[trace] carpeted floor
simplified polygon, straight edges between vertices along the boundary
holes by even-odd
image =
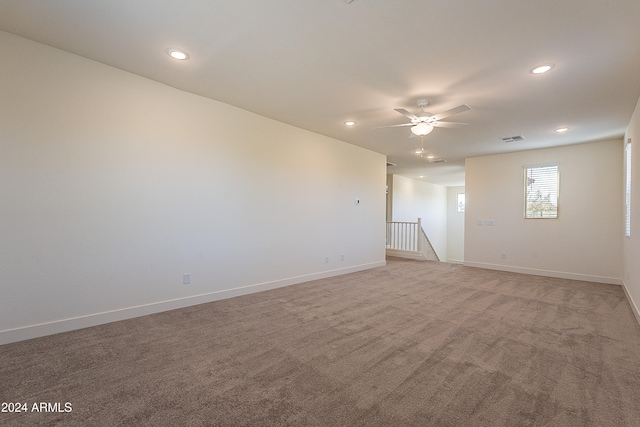
[[[389,259],[387,266],[366,271],[23,342],[0,346],[0,402],[27,402],[27,413],[0,413],[1,426],[144,426],[515,426],[640,426],[640,329],[619,286],[528,276],[442,263]],[[57,412],[33,412],[33,405],[43,403]]]

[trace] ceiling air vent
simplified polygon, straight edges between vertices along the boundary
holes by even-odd
[[[396,165],[396,164],[388,162],[386,163],[387,167],[397,166]]]
[[[444,159],[438,158],[440,159],[430,159],[429,162],[432,163],[446,163],[447,161],[448,160]]]
[[[522,141],[525,139],[524,136],[520,135],[516,136],[502,138],[502,141],[506,143]]]

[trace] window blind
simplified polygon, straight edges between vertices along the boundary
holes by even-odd
[[[525,218],[558,218],[558,203],[559,165],[542,165],[540,166],[525,166]]]
[[[625,216],[625,236],[630,238],[631,208],[631,170],[632,166],[631,159],[631,142],[630,139],[625,148],[625,173],[626,177],[625,184],[625,205],[626,209]]]

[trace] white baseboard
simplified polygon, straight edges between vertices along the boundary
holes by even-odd
[[[635,318],[639,325],[640,325],[640,311],[639,309],[628,290],[627,285],[623,279],[622,284],[622,286],[627,300],[635,317]]]
[[[355,266],[294,277],[224,290],[181,298],[125,308],[104,312],[32,325],[0,331],[0,345],[84,328],[161,312],[224,299],[306,282],[370,269],[386,265],[386,260]]]
[[[576,273],[554,271],[520,267],[476,262],[465,261],[464,264],[466,266],[486,269],[512,272],[533,275],[584,281],[609,284],[622,285],[622,280],[618,278],[599,276]]]

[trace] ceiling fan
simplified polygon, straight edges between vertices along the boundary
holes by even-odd
[[[411,126],[412,135],[409,137],[418,136],[423,136],[428,134],[432,131],[434,127],[453,128],[464,126],[467,123],[449,122],[442,122],[441,119],[470,110],[469,106],[464,104],[437,114],[427,113],[424,109],[428,104],[428,99],[419,99],[416,104],[420,107],[420,112],[416,115],[404,109],[398,108],[394,110],[398,112],[411,120],[411,122],[397,125],[383,126],[384,127],[398,127]]]

